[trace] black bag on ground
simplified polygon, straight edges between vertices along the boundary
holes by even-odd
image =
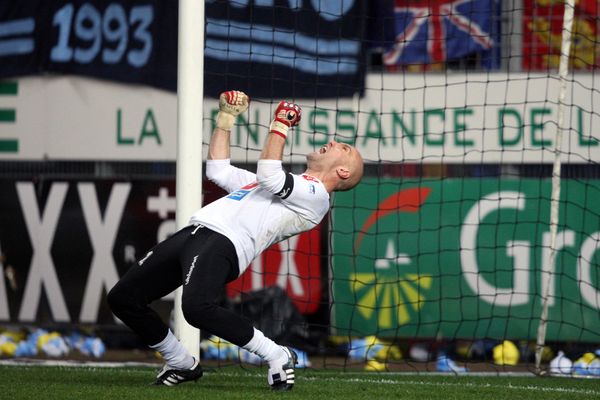
[[[257,329],[261,330],[265,335],[279,344],[297,347],[302,347],[309,338],[308,328],[305,320],[284,290],[277,286],[273,286],[259,290],[242,294],[239,303],[235,304],[235,308],[237,312],[252,321]]]

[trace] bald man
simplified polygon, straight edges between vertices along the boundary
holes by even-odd
[[[242,275],[252,261],[271,245],[317,226],[329,210],[331,192],[351,189],[359,183],[363,173],[363,161],[359,152],[352,146],[334,141],[307,155],[307,170],[298,176],[282,169],[283,150],[289,130],[300,122],[302,111],[297,104],[281,101],[277,107],[255,173],[230,165],[230,132],[238,115],[248,109],[249,99],[245,92],[229,91],[220,95],[216,127],[211,138],[206,169],[207,177],[229,193],[225,196],[195,212],[187,226],[153,248],[138,262],[138,266],[130,269],[109,293],[108,300],[114,314],[142,338],[145,343],[164,357],[165,365],[158,373],[155,384],[172,386],[199,379],[203,373],[200,364],[181,344],[149,304],[183,285],[182,309],[185,319],[193,326],[209,332],[262,357],[269,365],[267,380],[273,390],[291,390],[294,384],[294,369],[297,357],[293,350],[275,343],[241,316],[219,306],[217,302],[224,286]]]

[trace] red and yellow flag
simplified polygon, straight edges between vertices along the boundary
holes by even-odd
[[[564,0],[524,0],[523,29],[523,68],[527,70],[536,70],[555,69],[559,66],[564,8]],[[570,57],[571,68],[579,70],[590,70],[600,66],[600,39],[598,26],[599,22],[598,12],[600,12],[599,0],[576,0],[575,17],[573,27]]]

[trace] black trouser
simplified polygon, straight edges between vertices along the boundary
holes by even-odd
[[[156,312],[149,307],[150,303],[165,296],[183,284],[182,305],[183,315],[189,324],[201,330],[205,330],[239,346],[247,344],[253,337],[253,326],[251,322],[227,309],[218,306],[217,302],[224,288],[225,284],[237,278],[239,271],[236,251],[231,241],[224,236],[207,228],[190,226],[179,231],[153,248],[138,264],[130,268],[108,294],[108,301],[113,313],[142,338],[147,345],[156,345],[167,336],[168,328]]]

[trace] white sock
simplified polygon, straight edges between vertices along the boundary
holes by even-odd
[[[165,339],[158,344],[149,346],[151,348],[159,352],[162,356],[168,366],[177,369],[191,369],[195,362],[193,357],[183,346],[173,334],[170,329]]]
[[[286,363],[288,359],[288,356],[281,346],[265,336],[260,330],[254,328],[254,336],[243,348],[258,355],[268,362],[270,366],[280,366]]]

